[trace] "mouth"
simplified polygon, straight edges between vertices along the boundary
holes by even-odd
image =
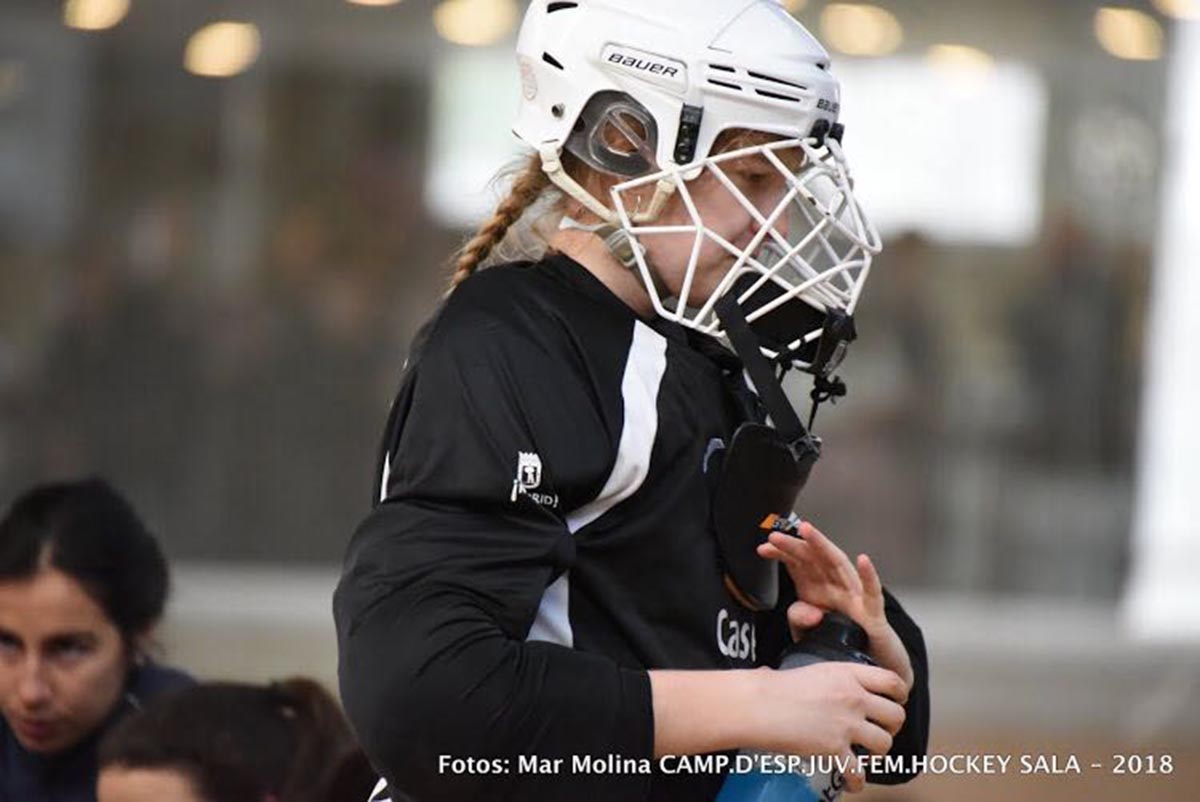
[[[54,739],[56,730],[52,722],[46,720],[14,719],[13,726],[15,731],[25,745],[32,748],[51,743]]]
[[[747,227],[739,236],[732,244],[740,251],[744,251],[747,249],[757,233],[757,229]],[[769,238],[769,234],[766,236]]]

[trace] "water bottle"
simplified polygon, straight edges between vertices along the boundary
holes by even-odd
[[[845,779],[835,766],[829,772],[814,759],[783,755],[773,755],[756,750],[742,750],[735,759],[734,771],[728,775],[715,802],[832,802],[838,798],[845,785]],[[849,618],[839,613],[827,612],[817,626],[805,633],[801,640],[786,651],[780,665],[780,670],[794,669],[825,661],[852,662],[874,665],[874,661],[866,654],[868,639],[864,630]]]

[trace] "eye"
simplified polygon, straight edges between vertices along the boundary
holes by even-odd
[[[20,639],[13,634],[5,631],[0,631],[0,656],[14,655],[20,652],[22,645]]]
[[[759,184],[779,178],[779,173],[768,163],[761,159],[747,159],[737,166],[734,172],[738,178],[748,183]]]
[[[772,171],[755,170],[745,172],[739,176],[738,182],[743,191],[756,199],[774,196],[784,191],[786,185],[779,173]]]
[[[67,662],[74,662],[91,654],[95,649],[95,644],[93,639],[83,636],[68,636],[54,639],[48,644],[47,653],[51,659]]]

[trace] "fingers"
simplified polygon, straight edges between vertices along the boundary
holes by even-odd
[[[880,667],[858,664],[846,664],[851,666],[855,676],[864,689],[878,695],[887,697],[900,704],[906,703],[908,694],[907,685],[899,675],[892,671]]]
[[[759,546],[759,553],[777,559],[789,557],[798,560],[811,559],[818,554],[836,564],[851,565],[847,554],[809,522],[802,522],[796,535],[791,535],[781,532],[770,532],[766,543]]]
[[[843,775],[846,784],[844,789],[849,793],[857,793],[862,791],[865,787],[865,776],[857,770],[858,758],[852,751],[848,751],[843,754],[843,764],[850,768]]]
[[[906,717],[905,708],[889,698],[877,695],[873,695],[868,698],[866,705],[866,718],[881,727],[894,736],[902,727]]]
[[[757,546],[756,551],[759,556],[765,559],[784,561],[784,555],[776,548],[769,543],[764,543]]]
[[[864,721],[856,726],[855,731],[852,737],[852,742],[865,748],[868,752],[878,755],[885,755],[890,751],[893,741],[892,735],[880,726],[869,721]]]
[[[886,626],[885,602],[881,580],[869,556],[865,554],[858,554],[855,564],[859,580],[863,589],[863,596],[864,610],[871,618],[876,620],[876,627],[868,626],[868,633],[875,637],[875,629],[879,626]]]
[[[865,592],[869,596],[878,598],[882,600],[883,593],[881,580],[869,556],[865,554],[859,554],[856,561],[856,567]]]
[[[817,550],[829,556],[833,562],[850,564],[850,560],[846,554],[819,530],[809,522],[802,522],[799,533],[803,541],[811,545]]]
[[[835,545],[810,523],[803,522],[799,530],[799,537],[774,532],[769,535],[767,545],[773,548],[787,562],[794,565],[803,565],[820,574],[826,582],[832,582],[858,593],[862,585],[854,565],[843,551]]]
[[[777,532],[772,532],[768,537],[768,541],[758,547],[758,554],[769,559],[802,561],[811,559],[812,548],[800,538]]]
[[[840,568],[850,568],[852,564],[848,556],[813,525],[807,522],[802,522],[796,536],[778,532],[771,532],[766,543],[759,546],[759,554],[770,559],[789,559],[797,561],[810,561],[819,560]]]
[[[822,608],[804,601],[796,601],[787,608],[787,620],[791,628],[795,630],[804,630],[809,629],[819,624],[823,617],[825,612]]]

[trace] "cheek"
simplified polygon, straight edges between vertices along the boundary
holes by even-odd
[[[7,717],[16,706],[17,701],[16,697],[18,677],[18,669],[4,660],[0,658],[0,706]]]
[[[723,186],[711,182],[706,192],[698,193],[695,202],[697,211],[706,228],[721,236],[731,242],[750,225],[751,218],[749,213],[737,198]]]
[[[710,181],[698,191],[693,189],[692,198],[699,219],[694,218],[684,204],[676,198],[666,209],[655,224],[689,226],[698,225],[732,243],[741,234],[749,227],[751,219],[749,214],[734,197],[722,187],[716,186]],[[677,256],[681,254],[685,264],[692,251],[694,236],[691,232],[684,234],[645,237],[644,240],[657,240],[662,250],[670,249]],[[710,238],[705,236],[701,248],[701,262],[725,251]]]
[[[751,224],[750,214],[734,197],[714,180],[704,177],[689,186],[702,226],[736,246],[738,239],[743,239]],[[675,293],[681,289],[684,275],[694,247],[694,234],[641,235],[640,241],[647,249],[649,258],[670,290]],[[717,286],[735,257],[709,237],[703,238],[692,282],[691,303],[703,303]],[[684,204],[676,198],[666,208],[654,225],[691,225],[695,222]]]
[[[77,736],[82,737],[103,722],[120,698],[124,688],[128,668],[123,649],[117,644],[110,644],[72,665],[62,667],[58,673],[60,698],[59,707],[70,719]]]

